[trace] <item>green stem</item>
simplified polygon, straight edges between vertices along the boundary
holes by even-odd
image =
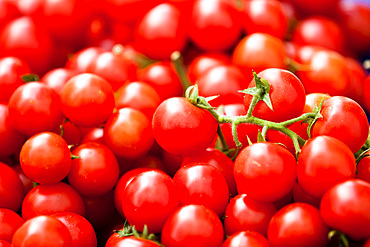
[[[183,58],[180,52],[178,51],[176,51],[171,54],[171,59],[172,63],[174,66],[181,83],[183,87],[183,90],[186,91],[186,89],[192,85],[187,75],[183,61]]]
[[[229,148],[226,141],[221,129],[220,125],[218,125],[218,127],[217,132],[219,137],[222,144],[222,151],[225,151],[229,149]]]

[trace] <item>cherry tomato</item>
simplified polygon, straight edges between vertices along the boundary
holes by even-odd
[[[205,246],[214,247],[222,245],[224,237],[224,230],[221,221],[213,211],[201,205],[191,205],[186,205],[179,208],[170,215],[163,228],[161,238],[161,243],[168,247],[183,246],[189,246],[195,243],[200,246]]]
[[[124,247],[122,246],[129,247],[156,247],[160,246],[156,243],[152,241],[146,239],[140,238],[133,236],[130,236],[126,237],[120,237],[110,238],[107,242],[105,246],[106,247]]]
[[[259,247],[269,247],[270,245],[266,238],[264,236],[257,232],[251,231],[239,231],[228,237],[224,243],[223,243],[222,247],[231,247],[240,246]]]
[[[356,167],[356,170],[357,172],[355,177],[359,179],[361,179],[369,183],[370,183],[370,156],[365,156],[359,161]],[[367,154],[369,154],[368,152]]]
[[[12,238],[17,229],[24,223],[24,220],[15,212],[9,209],[4,208],[0,208],[0,239],[3,240],[10,242],[12,241]]]
[[[173,97],[162,102],[157,108],[153,116],[153,120],[152,124],[154,137],[158,144],[167,151],[176,155],[187,156],[195,155],[203,151],[210,146],[216,135],[218,123],[214,117],[206,110],[197,107],[192,104],[185,97]]]
[[[12,168],[5,164],[0,162],[0,208],[6,208],[12,210],[16,212],[20,209],[25,193],[22,183],[18,175]]]
[[[61,68],[56,68],[47,72],[40,80],[43,83],[54,90],[59,95],[61,91],[66,82],[78,73],[77,71],[71,69]]]
[[[259,143],[255,143],[243,149],[236,158],[234,164],[234,176],[239,194],[244,193],[254,199],[269,202],[277,201],[287,195],[293,188],[296,177],[296,161],[293,155],[285,148],[277,144],[266,142],[261,142]]]
[[[338,183],[326,191],[322,198],[320,206],[320,212],[326,224],[333,228],[338,230],[355,240],[363,240],[370,237],[370,217],[369,213],[370,201],[370,184],[364,181],[357,179],[351,179]]]
[[[98,47],[90,46],[92,47],[87,47],[82,49],[77,52],[71,57],[69,59],[66,63],[65,68],[77,71],[77,73],[85,73],[90,65],[98,56],[100,54],[104,52],[104,49]]]

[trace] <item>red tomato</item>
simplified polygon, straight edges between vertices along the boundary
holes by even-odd
[[[298,159],[297,168],[297,174],[298,182],[304,191],[315,197],[321,197],[327,189],[339,182],[347,179],[355,177],[355,169],[356,165],[354,156],[350,149],[342,142],[330,136],[318,136],[311,139],[303,146]]]
[[[18,175],[12,168],[5,164],[0,162],[0,208],[5,208],[10,209],[16,212],[20,209],[25,193],[22,183]]]
[[[167,151],[174,154],[184,156],[189,156],[198,154],[208,148],[214,139],[217,131],[218,123],[216,119],[206,110],[197,107],[192,104],[185,97],[174,97],[166,100],[158,106],[153,116],[153,120],[152,124],[154,137],[158,144]]]
[[[315,0],[308,1],[302,0],[292,0],[288,1],[291,2],[296,10],[302,13],[307,15],[322,14],[328,14],[332,12],[337,6],[339,2],[339,0],[325,0],[327,1]]]
[[[223,243],[222,247],[232,247],[239,246],[258,247],[269,247],[270,245],[266,238],[264,236],[257,232],[251,231],[240,231],[228,237],[224,243]]]
[[[79,158],[73,159],[70,171],[68,175],[68,180],[71,186],[82,195],[92,197],[100,196],[112,190],[118,180],[119,172],[119,166],[116,158],[111,150],[104,145],[99,143],[89,142],[79,146],[71,153]]]
[[[140,111],[129,107],[125,107],[118,110],[118,111],[111,115],[104,127],[104,143],[112,150],[114,154],[120,157],[130,159],[136,159],[148,153],[153,145],[153,135],[149,119]]]
[[[370,238],[370,211],[368,210],[370,207],[370,184],[364,181],[356,179],[351,179],[336,184],[328,190],[327,190],[322,198],[320,206],[320,212],[327,225],[346,234],[351,238],[355,240],[364,240]]]
[[[369,132],[369,122],[366,113],[358,103],[351,99],[343,96],[334,96],[324,101],[321,112],[322,118],[320,118],[316,121],[311,130],[312,137],[323,135],[327,135],[335,138],[343,142],[350,148],[353,153],[357,152],[367,140]]]
[[[173,180],[166,174],[160,171],[153,170],[149,171],[145,171],[137,175],[126,187],[123,193],[122,204],[124,214],[130,225],[134,225],[137,230],[142,231],[145,225],[147,225],[148,231],[152,233],[157,233],[161,232],[164,224],[169,216],[179,205],[179,194]]]
[[[77,52],[71,57],[70,57],[65,66],[67,70],[68,69],[69,69],[77,71],[77,73],[85,73],[90,65],[98,56],[100,54],[104,52],[104,49],[98,47],[90,46],[92,47],[87,47],[82,49]]]
[[[22,206],[22,215],[23,219],[27,220],[40,215],[50,215],[59,212],[66,212],[64,211],[74,212],[81,215],[85,215],[85,206],[83,201],[81,197],[76,190],[73,189],[70,185],[60,182],[59,183],[49,184],[41,184],[35,187],[30,191],[26,195],[23,201]]]
[[[60,135],[50,132],[42,132],[33,136],[26,141],[22,147],[19,157],[21,166],[26,176],[38,183],[47,184],[60,182],[70,172],[72,160],[71,159],[71,153],[67,143]]]
[[[365,156],[367,157],[363,157],[358,163],[356,167],[356,170],[357,172],[355,177],[359,179],[361,179],[369,183],[370,183],[370,156]],[[368,152],[367,154],[369,154]]]
[[[331,97],[331,96],[328,95],[323,93],[311,93],[306,95],[306,100],[304,110],[305,113],[313,112],[313,110],[315,106],[319,106],[322,100],[325,100]]]
[[[58,212],[50,216],[56,219],[63,223],[68,229],[72,239],[72,243],[71,247],[82,247],[80,246],[89,247],[97,247],[97,239],[95,231],[93,227],[89,221],[82,216],[72,212]]]
[[[72,77],[63,87],[60,93],[61,105],[62,110],[65,115],[70,121],[79,126],[86,127],[95,127],[104,123],[111,115],[115,106],[113,90],[110,84],[106,80],[99,76],[88,73],[84,73]]]
[[[61,91],[66,82],[78,73],[77,71],[71,69],[63,68],[56,68],[47,72],[40,80],[43,83],[54,90],[59,95]]]
[[[285,148],[277,144],[266,142],[261,142],[259,143],[255,143],[243,149],[236,158],[234,163],[234,176],[239,194],[244,193],[254,199],[269,202],[277,201],[287,195],[293,188],[296,178],[296,161],[293,155]]]
[[[25,84],[24,84],[17,88],[9,100],[8,106],[9,112],[9,119],[16,130],[28,136],[31,136],[40,132],[47,131],[56,131],[64,118],[61,108],[61,104],[59,96],[52,89],[41,83],[35,82],[30,82]]]
[[[292,203],[279,210],[272,218],[268,227],[268,239],[271,245],[275,247],[289,247],[297,246],[304,247],[319,246],[325,247],[328,242],[329,227],[327,226],[322,218],[318,209],[308,204],[302,203]]]
[[[256,105],[252,113],[256,117],[277,122],[283,121],[300,116],[303,112],[306,96],[304,87],[300,80],[294,74],[287,70],[270,68],[258,73],[258,77],[267,80],[270,85],[269,95],[270,97],[273,110],[271,110],[265,102],[259,101]],[[249,94],[245,94],[244,99],[244,105],[247,112],[253,97]],[[255,87],[255,80],[253,79],[248,87]]]
[[[134,41],[137,49],[147,56],[152,59],[169,60],[172,52],[177,51],[183,51],[187,42],[187,38],[185,24],[180,11],[175,6],[168,3],[163,3],[156,6],[147,12],[145,14],[142,19],[137,22],[134,33]]]
[[[126,237],[120,237],[110,238],[107,242],[105,246],[106,247],[157,247],[160,246],[156,243],[152,241],[146,239],[140,238],[138,238],[134,236],[130,236]]]
[[[9,209],[4,208],[0,208],[0,239],[3,240],[10,242],[12,241],[12,238],[17,229],[24,223],[24,220],[15,212]]]
[[[263,236],[267,236],[267,231],[268,225],[273,215],[278,211],[272,202],[264,202],[256,200],[251,198],[245,194],[239,194],[230,200],[229,204],[227,206],[225,214],[224,225],[226,235],[232,235],[240,231],[244,230],[248,230],[257,232],[263,235]]]
[[[170,215],[163,228],[161,236],[161,243],[167,247],[186,246],[194,245],[196,243],[200,246],[210,246],[217,247],[222,245],[224,237],[224,232],[222,224],[217,215],[211,210],[201,205],[186,205],[179,208]]]
[[[15,233],[12,240],[12,246],[17,247],[29,247],[33,246],[46,247],[68,247],[72,246],[72,239],[67,227],[63,223],[56,219],[50,216],[43,216],[45,215],[35,217],[26,221]]]

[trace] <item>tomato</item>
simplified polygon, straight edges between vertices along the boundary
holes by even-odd
[[[356,167],[356,170],[357,172],[355,177],[359,179],[361,179],[369,183],[370,183],[370,156],[365,156],[359,161]],[[369,154],[368,152],[367,154]]]
[[[259,247],[269,247],[270,245],[266,238],[264,236],[257,232],[251,231],[239,231],[228,237],[224,243],[223,243],[222,247],[231,247],[240,246]]]
[[[267,231],[268,225],[273,215],[278,211],[272,202],[264,202],[250,198],[247,194],[239,194],[231,199],[226,209],[225,214],[224,226],[226,235],[232,235],[240,231],[244,230],[248,230],[257,232],[263,235],[263,236],[267,236]]]
[[[28,220],[17,230],[13,236],[12,242],[12,246],[17,247],[29,247],[33,246],[48,247],[70,247],[72,243],[72,239],[67,227],[63,223],[56,219],[50,216],[46,216],[38,216]]]
[[[316,106],[318,107],[323,99],[324,100],[325,100],[331,97],[331,96],[328,95],[323,93],[311,93],[306,95],[306,100],[304,110],[305,113],[313,112],[314,107]]]
[[[79,158],[73,159],[70,171],[68,175],[68,180],[71,186],[75,189],[82,195],[92,197],[102,195],[113,189],[118,179],[119,173],[119,167],[118,162],[112,151],[104,145],[99,143],[90,142],[80,145],[73,150],[72,154]]]
[[[154,7],[145,14],[137,23],[134,32],[134,42],[137,47],[137,49],[147,56],[152,59],[166,60],[170,60],[171,53],[175,51],[183,51],[187,42],[187,38],[184,19],[182,17],[180,10],[175,7],[175,6],[168,3],[163,3]]]
[[[129,236],[127,237],[117,237],[109,239],[106,244],[105,247],[157,247],[160,246],[156,243],[152,241],[146,239],[140,238],[138,238],[134,236]]]
[[[315,197],[309,194],[305,191],[303,189],[301,185],[297,182],[294,187],[292,192],[293,194],[293,201],[296,202],[300,202],[309,204],[316,207],[317,208],[319,208],[321,199],[321,197]]]
[[[236,44],[241,34],[241,25],[238,18],[237,10],[227,1],[218,0],[211,3],[206,1],[194,1],[194,2],[188,24],[188,31],[189,39],[198,47],[202,50],[209,51],[226,51]]]
[[[332,12],[339,2],[339,0],[328,0],[324,1],[316,0],[309,1],[299,0],[290,0],[290,1],[293,5],[295,9],[300,12],[307,15],[322,14],[328,14]]]
[[[6,208],[12,210],[16,212],[20,209],[25,192],[21,181],[16,172],[12,168],[5,164],[0,162],[0,208]]]
[[[20,154],[20,163],[25,175],[37,183],[48,184],[60,182],[64,178],[65,178],[70,171],[72,161],[71,158],[71,153],[67,143],[60,135],[50,132],[42,132],[33,136],[26,141],[22,147]]]
[[[19,215],[15,212],[9,209],[4,208],[0,208],[0,238],[1,240],[5,240],[9,242],[11,242],[13,236],[16,231],[24,222],[20,215]]]
[[[255,143],[243,149],[236,158],[234,164],[234,176],[239,194],[244,193],[254,199],[269,202],[277,201],[287,195],[293,188],[296,177],[296,161],[293,155],[285,148],[277,144],[266,142],[258,142],[260,143]]]
[[[61,104],[59,96],[50,88],[42,83],[34,82],[30,82],[25,84],[24,84],[17,88],[9,99],[8,107],[9,113],[9,119],[16,130],[28,136],[31,136],[40,132],[47,131],[56,131],[64,118],[61,108]]]
[[[104,123],[109,118],[113,111],[115,104],[113,91],[111,85],[106,80],[99,76],[88,73],[82,73],[71,78],[63,87],[60,93],[61,105],[62,110],[65,115],[70,121],[79,126],[86,127],[96,127]]]
[[[349,57],[345,57],[346,61],[346,63],[351,73],[351,88],[349,92],[348,91],[346,95],[344,95],[354,100],[360,104],[361,105],[363,105],[363,84],[365,80],[366,76],[366,71],[362,65],[361,62],[353,58]]]
[[[327,189],[339,182],[350,178],[354,178],[356,165],[354,156],[350,149],[342,142],[330,136],[318,136],[311,139],[303,146],[298,159],[297,168],[297,174],[298,182],[304,191],[315,197],[321,197]]]
[[[199,108],[192,104],[185,97],[173,97],[162,102],[157,108],[153,116],[153,120],[152,125],[154,138],[161,147],[167,151],[176,155],[187,156],[195,155],[203,151],[210,146],[216,135],[218,124],[217,120],[206,110]]]
[[[29,67],[27,63],[23,59],[16,57],[4,57],[0,59],[0,102],[7,103],[9,99],[13,93],[17,88],[23,84],[21,76],[28,74],[31,72]]]
[[[227,205],[229,201],[229,190],[225,178],[218,169],[206,163],[198,162],[194,162],[183,165],[176,173],[173,178],[180,198],[180,205],[197,204],[202,205],[210,209],[220,217],[223,216]]]
[[[149,118],[147,119],[152,119],[155,110],[161,102],[159,95],[156,90],[152,86],[148,84],[143,82],[138,81],[136,82],[132,82],[125,84],[119,88],[117,92],[115,100],[116,100],[116,108],[119,109],[125,107],[130,107],[139,110],[145,114]]]
[[[232,52],[232,63],[240,67],[246,77],[252,79],[252,70],[258,73],[268,68],[287,68],[286,63],[287,55],[285,51],[284,44],[280,39],[271,35],[263,33],[254,33],[246,36],[239,40]]]
[[[328,242],[329,227],[325,223],[318,209],[308,204],[302,203],[292,203],[281,209],[272,217],[268,227],[268,239],[271,245],[275,247],[282,246],[286,247],[291,246],[300,246],[304,247],[315,246],[319,247],[320,246],[325,247]]]
[[[151,233],[158,233],[162,231],[162,228],[170,214],[179,206],[179,194],[175,185],[171,177],[160,171],[152,170],[150,171],[145,171],[137,175],[126,187],[123,193],[122,206],[123,212],[130,225],[134,225],[137,230],[143,231],[144,225],[147,225],[148,231]]]
[[[81,197],[76,190],[73,189],[70,185],[60,182],[59,183],[49,184],[41,184],[35,187],[30,191],[26,195],[22,203],[22,218],[27,220],[36,216],[43,215],[50,215],[59,212],[69,211],[70,212],[74,212],[81,215],[85,215],[85,206],[83,201]]]
[[[17,6],[17,3],[12,1],[13,0],[5,0],[0,2],[0,25],[3,25],[13,19],[19,16],[20,14],[20,12]]]
[[[267,80],[270,85],[269,95],[271,100],[272,111],[265,102],[259,101],[252,112],[253,116],[272,121],[279,122],[294,118],[300,116],[303,112],[306,96],[304,87],[300,80],[294,74],[287,70],[270,68],[258,73],[258,77]],[[249,94],[245,94],[244,99],[244,104],[247,113],[253,97]],[[247,88],[255,87],[255,80],[253,79]]]
[[[81,142],[81,144],[89,142],[93,142],[100,143],[104,144],[104,129],[102,128],[96,127],[98,128],[93,128],[88,131],[88,132],[83,135]]]
[[[77,71],[71,69],[61,68],[54,68],[56,69],[49,70],[39,81],[43,83],[54,90],[59,95],[63,87],[69,79],[70,79],[77,74]]]
[[[90,65],[98,56],[100,54],[104,52],[104,49],[98,47],[90,46],[92,47],[87,47],[82,49],[77,52],[71,57],[69,59],[66,63],[65,68],[77,71],[77,73],[85,73]]]
[[[245,89],[249,85],[240,69],[233,65],[219,65],[211,68],[199,76],[197,83],[199,92],[199,95],[206,97],[211,96],[220,96],[215,99],[209,102],[212,106],[216,107],[222,104],[243,103],[243,94],[238,91]]]
[[[359,104],[350,98],[342,96],[334,96],[324,101],[321,112],[322,118],[320,118],[316,121],[311,130],[312,138],[321,135],[326,135],[331,136],[343,142],[350,148],[353,153],[357,152],[367,140],[369,132],[369,124],[367,116],[365,112]]]
[[[97,239],[95,231],[93,227],[89,221],[82,216],[72,212],[59,212],[50,216],[56,219],[63,223],[68,229],[72,239],[72,243],[71,247],[85,246],[86,247],[97,247]]]
[[[149,119],[140,111],[129,107],[125,107],[118,110],[118,111],[111,115],[104,127],[104,141],[108,148],[112,150],[114,154],[120,157],[130,159],[136,159],[148,153],[153,145],[153,135]]]
[[[4,240],[0,240],[0,247],[11,247],[12,246],[10,242]]]
[[[327,225],[348,235],[351,239],[358,240],[364,240],[370,237],[370,216],[369,212],[370,202],[370,184],[364,181],[356,179],[351,179],[338,183],[326,191],[322,198],[320,206],[320,212]]]
[[[222,245],[224,237],[224,230],[221,221],[213,211],[201,205],[191,205],[186,205],[179,208],[170,215],[165,224],[162,231],[161,240],[162,244],[169,247],[182,246],[189,246],[195,243],[200,246],[218,247]]]
[[[33,187],[33,181],[25,175],[22,169],[20,164],[19,164],[12,166],[14,172],[15,170],[22,183],[24,190],[25,193],[28,193]]]

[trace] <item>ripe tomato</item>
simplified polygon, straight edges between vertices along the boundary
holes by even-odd
[[[20,209],[25,193],[22,183],[18,175],[12,168],[5,164],[0,162],[0,208],[5,208],[10,209],[16,212]]]
[[[9,242],[11,242],[13,236],[16,231],[24,222],[20,215],[19,215],[15,212],[9,209],[4,208],[0,208],[0,238],[1,240],[5,240]]]
[[[41,132],[33,136],[26,141],[22,147],[19,157],[22,169],[27,177],[38,183],[47,184],[60,182],[64,178],[65,178],[70,171],[72,161],[71,158],[71,153],[67,143],[60,135],[50,132]]]
[[[104,123],[111,115],[115,106],[113,90],[110,84],[106,80],[99,76],[88,73],[82,73],[71,78],[63,87],[60,93],[61,107],[64,114],[70,121],[79,126],[86,127],[96,127]]]
[[[160,246],[156,243],[152,241],[146,239],[140,238],[133,236],[129,236],[127,237],[116,237],[108,239],[107,243],[106,243],[105,247],[157,247]]]
[[[29,247],[33,246],[48,247],[68,247],[72,246],[72,239],[67,227],[61,222],[53,217],[49,216],[41,215],[28,220],[17,230],[13,236],[12,242],[12,246],[17,247]]]
[[[39,80],[43,83],[54,90],[57,94],[60,94],[61,90],[68,80],[70,79],[77,74],[77,71],[71,69],[61,68],[57,68],[50,70]]]
[[[239,231],[228,237],[224,243],[223,243],[222,247],[232,247],[239,246],[258,247],[269,247],[270,245],[266,238],[264,236],[257,232],[251,231]]]
[[[104,49],[98,47],[90,46],[92,47],[87,47],[82,49],[77,52],[71,57],[69,59],[66,63],[65,68],[68,69],[74,70],[78,73],[83,73],[87,72],[87,69],[90,65],[98,56],[100,54],[104,52]]]
[[[217,215],[211,210],[201,205],[191,205],[186,205],[179,208],[170,215],[163,228],[161,238],[161,243],[168,247],[185,246],[189,246],[195,243],[200,246],[218,247],[222,245],[224,237],[224,232],[222,224]]]
[[[356,165],[354,156],[350,149],[342,142],[335,138],[328,136],[318,136],[311,139],[303,146],[298,159],[297,168],[297,174],[298,182],[304,191],[315,197],[321,197],[327,189],[339,182],[347,179],[355,177],[355,169]]]
[[[370,156],[365,156],[367,157],[363,157],[358,163],[356,167],[356,172],[357,170],[356,177],[356,178],[361,179],[369,183],[370,183]],[[367,154],[369,154],[368,152]]]
[[[268,239],[271,245],[275,247],[291,247],[295,246],[306,247],[316,246],[319,247],[325,247],[328,242],[329,227],[327,226],[322,218],[318,209],[308,204],[302,203],[291,203],[278,211],[272,218],[268,227]]]
[[[255,143],[243,149],[236,158],[234,163],[234,176],[239,194],[244,193],[254,199],[269,202],[277,201],[287,195],[293,188],[296,178],[296,161],[294,156],[285,148],[277,144],[266,142],[261,142],[259,143]]]
[[[338,230],[347,235],[354,240],[364,240],[370,237],[370,211],[368,210],[370,207],[370,184],[364,181],[357,179],[350,179],[345,181],[338,183],[325,192],[322,198],[320,206],[320,212],[326,224],[333,228]]]
[[[158,144],[167,151],[176,155],[187,156],[195,155],[203,151],[210,146],[216,135],[218,124],[217,120],[206,110],[197,107],[192,104],[185,97],[173,97],[162,102],[157,108],[153,116],[153,120],[152,124],[154,137]]]

